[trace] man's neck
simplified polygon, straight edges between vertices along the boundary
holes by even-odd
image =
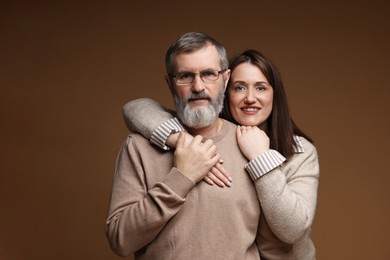
[[[200,135],[207,138],[211,138],[217,135],[221,129],[223,124],[223,121],[219,118],[218,118],[210,125],[205,127],[199,128],[192,128],[186,127],[186,128],[188,132],[189,133],[194,136],[196,135]]]

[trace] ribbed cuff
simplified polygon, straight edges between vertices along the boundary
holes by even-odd
[[[253,181],[261,177],[275,168],[281,165],[286,159],[285,157],[281,155],[278,151],[270,149],[266,152],[252,160],[248,163],[245,166],[245,167],[249,174]]]
[[[175,167],[174,166],[168,175],[164,177],[163,182],[164,183],[171,189],[179,195],[180,197],[185,198],[188,193],[196,184],[191,180],[183,174]]]
[[[166,142],[170,134],[175,133],[181,131],[186,131],[177,118],[176,117],[166,121],[156,128],[153,132],[150,140],[152,144],[156,145],[164,150],[170,150],[170,147],[166,145]]]

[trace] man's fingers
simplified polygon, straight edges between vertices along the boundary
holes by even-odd
[[[182,147],[184,145],[185,137],[184,132],[180,131],[179,136],[176,143],[176,147]]]
[[[194,137],[191,142],[193,144],[200,144],[202,142],[203,138],[201,135],[198,135]]]

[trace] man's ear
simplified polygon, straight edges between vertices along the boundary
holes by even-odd
[[[168,86],[170,86],[170,79],[168,75],[165,75],[165,80]]]
[[[173,92],[174,94],[173,90],[174,91],[172,82],[172,78],[167,75],[165,76],[165,80],[172,94]]]

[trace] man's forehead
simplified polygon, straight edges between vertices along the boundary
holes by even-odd
[[[180,53],[174,56],[174,63],[177,71],[182,71],[184,70],[189,71],[209,69],[215,69],[219,70],[220,59],[219,58],[218,52],[214,45],[208,45],[203,48],[192,52]]]

